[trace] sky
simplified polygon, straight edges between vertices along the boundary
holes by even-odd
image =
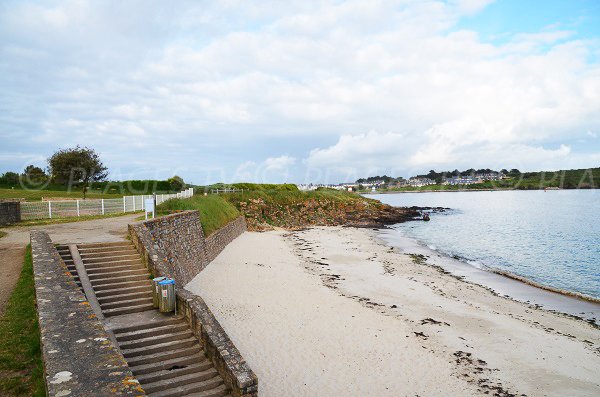
[[[30,164],[46,167],[46,159],[56,150],[81,144],[99,152],[113,180],[154,178],[164,179],[176,174],[195,184],[247,181],[277,183],[338,183],[374,175],[410,176],[435,170],[476,168],[542,170],[599,167],[600,163],[600,0],[474,0],[258,1],[238,0],[208,1],[13,1],[1,0],[0,5],[0,172],[20,171]]]

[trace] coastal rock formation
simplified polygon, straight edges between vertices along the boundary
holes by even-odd
[[[359,199],[345,201],[322,199],[309,199],[293,203],[280,204],[266,201],[261,198],[250,198],[250,199],[236,203],[240,211],[246,218],[249,230],[256,231],[272,230],[275,226],[291,230],[300,229],[310,226],[347,226],[371,228],[379,228],[387,225],[399,223],[421,218],[421,211],[425,208],[415,207],[405,208],[386,205],[375,200]]]

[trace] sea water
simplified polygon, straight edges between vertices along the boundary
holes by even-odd
[[[448,212],[432,213],[430,222],[409,222],[392,226],[393,234],[415,240],[420,246],[460,261],[464,267],[463,271],[487,280],[491,276],[469,269],[504,271],[552,288],[582,294],[600,300],[600,190],[551,190],[546,191],[494,191],[414,193],[366,195],[394,206],[449,207]],[[387,239],[393,243],[394,235],[387,233]],[[531,296],[524,294],[523,300]]]

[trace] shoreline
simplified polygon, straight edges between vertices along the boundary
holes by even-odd
[[[485,394],[502,396],[517,395],[588,396],[600,392],[597,374],[600,370],[600,331],[590,323],[505,297],[419,260],[398,248],[390,247],[380,236],[382,230],[335,226],[291,231],[246,232],[235,240],[185,288],[203,297],[259,378],[261,396],[346,395],[384,396],[413,394],[478,396]]]
[[[424,256],[429,260],[433,260],[428,265],[436,266],[464,281],[471,282],[489,290],[500,297],[507,297],[513,301],[526,304],[552,312],[563,314],[587,322],[596,327],[600,328],[600,299],[574,291],[552,287],[504,270],[486,267],[477,267],[468,262],[431,248],[426,244],[412,237],[407,236],[393,228],[380,229],[378,237],[384,244],[401,249],[405,253],[411,252]]]

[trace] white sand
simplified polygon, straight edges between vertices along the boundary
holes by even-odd
[[[480,395],[487,390],[493,396],[495,385],[513,394],[571,396],[600,395],[600,331],[584,322],[530,307],[495,295],[483,288],[457,279],[426,265],[415,264],[409,256],[394,251],[379,241],[372,230],[348,228],[316,228],[298,232],[244,233],[186,287],[203,297],[259,378],[260,395],[336,396],[343,395],[399,396]],[[427,318],[441,323],[424,322]]]

